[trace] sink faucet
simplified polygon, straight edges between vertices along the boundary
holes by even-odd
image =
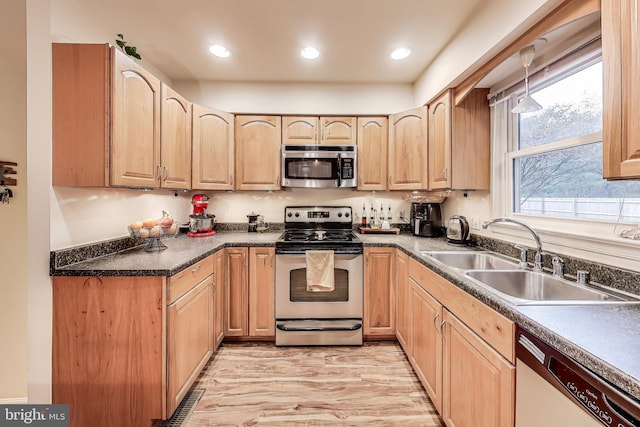
[[[484,223],[482,226],[483,229],[487,229],[489,225],[499,222],[506,222],[513,223],[519,225],[523,227],[531,233],[535,241],[536,245],[536,251],[534,261],[534,266],[533,270],[538,272],[542,271],[542,246],[540,238],[536,231],[534,230],[528,225],[521,221],[509,218],[496,218]]]

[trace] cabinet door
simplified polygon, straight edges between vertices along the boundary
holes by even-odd
[[[275,336],[275,271],[274,267],[275,259],[275,248],[271,247],[251,247],[249,266],[250,271],[249,290],[249,336]]]
[[[603,126],[603,174],[605,178],[640,178],[640,122],[637,115],[640,110],[640,88],[638,84],[640,77],[640,28],[639,0],[620,0],[618,1],[602,1],[601,7],[602,25],[602,44],[604,83]]]
[[[166,359],[164,319],[166,305],[164,301],[164,279],[160,277],[52,277],[52,404],[71,404],[71,425],[97,427],[139,425],[152,425],[150,420],[164,418]]]
[[[112,131],[111,152],[111,185],[116,186],[147,187],[159,187],[161,166],[160,157],[160,80],[122,53],[112,48],[112,56],[114,64],[111,127]]]
[[[395,248],[365,248],[364,295],[364,335],[395,335],[395,315],[394,282],[395,276],[394,272]]]
[[[234,190],[234,118],[233,114],[214,109],[193,104],[192,110],[193,124],[193,131],[192,188],[200,190]]]
[[[490,179],[490,110],[487,97],[490,89],[477,88],[471,91],[461,104],[452,107],[451,130],[451,151],[449,155],[451,162],[447,175],[450,188],[459,190],[470,189],[480,190],[489,189]]]
[[[214,326],[213,330],[214,340],[214,350],[218,348],[225,336],[225,322],[227,285],[226,276],[225,250],[219,250],[213,255],[214,259]]]
[[[410,359],[416,373],[437,410],[442,414],[442,369],[443,365],[441,328],[443,307],[439,302],[430,295],[419,285],[414,281],[410,279],[410,288],[411,320],[412,324],[411,331],[411,348]]]
[[[172,304],[168,306],[167,320],[168,330],[168,353],[167,358],[168,374],[167,417],[171,416],[210,357],[213,351],[212,329],[213,325],[213,286],[212,275],[203,281]]]
[[[320,128],[321,132],[320,139],[320,144],[331,144],[335,145],[356,144],[357,126],[357,121],[356,117],[320,117]]]
[[[226,248],[226,255],[227,276],[226,313],[226,336],[248,336],[248,268],[247,264],[248,248]]]
[[[387,117],[360,117],[357,124],[358,132],[357,138],[358,156],[358,190],[383,190],[387,189],[387,160],[388,138],[388,121]]]
[[[110,135],[109,131],[110,75],[110,50],[107,44],[67,44],[53,43],[52,48],[52,185],[57,186],[76,186],[109,187],[109,147]]]
[[[447,426],[464,427],[510,427],[514,426],[515,367],[494,350],[448,311],[444,310],[445,325],[444,330],[443,402],[442,416]]]
[[[166,85],[162,83],[161,128],[161,154],[162,174],[160,182],[161,187],[175,189],[191,189],[191,182],[192,123],[191,118],[192,110],[190,102]]]
[[[388,190],[417,190],[427,188],[428,181],[427,166],[427,114],[426,107],[420,107],[408,111],[396,114],[390,116],[388,163],[389,171],[388,184]]]
[[[395,261],[396,285],[396,337],[407,355],[411,355],[411,320],[412,316],[409,288],[410,290],[408,271],[408,255],[397,249]]]
[[[318,144],[318,117],[283,116],[282,119],[282,144]]]
[[[280,190],[280,184],[281,116],[236,116],[235,134],[236,138],[236,190]]]
[[[431,103],[428,108],[429,120],[428,133],[429,131],[428,146],[429,178],[429,189],[446,189],[451,187],[451,183],[450,179],[451,175],[451,111],[452,91],[448,89],[445,93]]]

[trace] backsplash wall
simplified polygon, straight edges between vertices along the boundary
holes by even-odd
[[[127,235],[127,226],[135,220],[160,217],[164,209],[182,223],[188,222],[188,215],[192,213],[191,197],[196,191],[184,193],[165,190],[144,191],[140,190],[111,188],[82,188],[54,187],[52,192],[51,207],[51,250],[66,248],[83,244],[97,242]],[[283,222],[284,206],[303,205],[347,205],[353,208],[355,222],[360,224],[363,202],[368,212],[372,202],[378,210],[381,202],[385,211],[391,206],[393,222],[399,223],[401,211],[408,217],[411,203],[405,200],[406,192],[367,192],[351,190],[301,189],[291,189],[282,191],[267,192],[263,191],[225,192],[204,191],[210,198],[208,213],[216,215],[216,222],[235,223],[247,223],[246,215],[253,212],[263,215],[266,222]]]

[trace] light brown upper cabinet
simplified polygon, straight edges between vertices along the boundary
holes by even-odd
[[[328,117],[306,116],[283,116],[282,121],[283,136],[282,139],[282,144],[330,144],[335,145],[356,144],[357,122],[357,117]]]
[[[389,169],[388,184],[388,190],[415,190],[426,189],[428,184],[427,164],[427,107],[426,106],[390,115],[389,134],[388,165]]]
[[[144,69],[136,62],[114,48],[111,49],[113,64],[113,75],[111,127],[111,164],[110,185],[115,186],[148,187],[159,187],[163,176],[163,171],[161,163],[160,132],[161,85],[160,80]]]
[[[162,84],[161,127],[160,142],[161,140],[160,155],[162,170],[160,186],[164,188],[181,189],[190,189],[192,180],[192,104],[187,100],[165,84]]]
[[[357,138],[358,160],[358,190],[387,190],[387,161],[388,139],[388,117],[359,117],[357,123],[358,133]]]
[[[640,16],[637,12],[640,5],[640,0],[602,0],[601,6],[603,70],[604,74],[603,133],[603,176],[608,179],[617,179],[640,178],[640,121],[637,116],[640,109],[640,88],[637,83],[640,78],[640,34],[638,30],[640,23]]]
[[[238,115],[235,120],[236,190],[280,190],[280,172],[281,128],[281,116],[266,116]]]
[[[321,134],[319,140],[321,144],[330,144],[337,145],[356,144],[357,124],[357,117],[320,117],[320,126]]]
[[[467,190],[474,189],[488,189],[490,172],[490,112],[487,97],[488,89],[473,89],[459,106],[453,106],[453,100],[454,90],[448,90],[429,104],[429,138],[428,142],[429,176],[429,190],[449,189]]]
[[[429,189],[446,189],[451,187],[451,144],[452,132],[451,127],[452,105],[452,90],[448,90],[432,102],[428,107],[429,119],[428,136]]]
[[[318,143],[318,128],[319,118],[314,116],[313,117],[291,116],[284,116],[282,119],[282,144],[314,144]]]
[[[100,187],[116,186],[156,188],[161,187],[181,189],[190,187],[191,123],[191,106],[186,100],[167,87],[163,94],[161,81],[117,49],[106,44],[56,44],[52,48],[53,100],[53,144],[52,149],[53,185]],[[163,108],[165,124],[161,125]]]
[[[192,188],[200,190],[234,190],[234,115],[229,113],[211,108],[193,104],[193,135]]]

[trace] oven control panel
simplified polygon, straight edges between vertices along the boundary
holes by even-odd
[[[322,223],[326,222],[339,223],[352,223],[352,208],[348,206],[333,206],[329,207],[309,206],[285,207],[285,223]]]

